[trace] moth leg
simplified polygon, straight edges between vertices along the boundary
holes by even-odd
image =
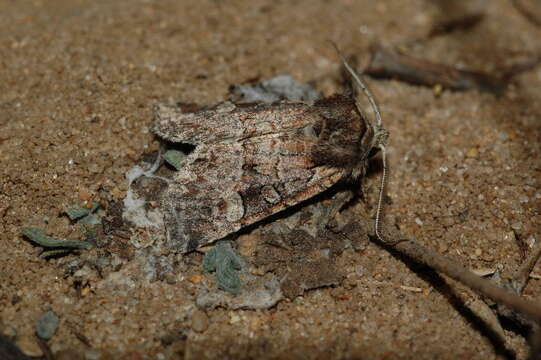
[[[361,169],[360,174],[355,183],[354,196],[356,198],[363,202],[367,201],[366,200],[366,191],[365,193],[366,186],[365,181],[367,170],[365,165]]]
[[[356,188],[355,189],[355,197],[359,199],[363,202],[367,201],[366,200],[365,191],[364,179],[362,178],[361,178]]]

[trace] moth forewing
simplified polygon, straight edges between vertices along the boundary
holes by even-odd
[[[169,106],[156,106],[153,130],[158,136],[170,141],[188,143],[196,146],[162,196],[162,205],[169,247],[182,252],[192,251],[198,247],[226,237],[242,228],[304,201],[326,190],[339,182],[355,180],[364,169],[367,156],[360,151],[368,146],[368,153],[373,146],[376,134],[371,124],[364,119],[352,96],[335,95],[312,103],[282,102],[270,104],[235,104],[227,102],[210,108],[188,112]],[[367,130],[371,132],[368,139]]]

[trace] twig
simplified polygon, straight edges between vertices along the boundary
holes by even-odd
[[[529,279],[532,271],[535,266],[541,255],[541,242],[537,242],[536,246],[529,254],[524,262],[516,272],[513,277],[513,286],[519,294],[521,294]]]
[[[471,13],[469,14],[465,14],[460,17],[448,19],[440,22],[434,25],[428,36],[429,38],[447,34],[454,32],[458,30],[467,30],[472,28],[477,25],[482,21],[486,14],[482,13]]]
[[[539,55],[533,56],[521,63],[514,64],[505,68],[500,69],[494,74],[488,74],[483,72],[462,70],[452,66],[431,62],[404,54],[398,51],[380,46],[374,46],[372,50],[372,56],[369,64],[363,73],[378,78],[395,78],[402,81],[414,84],[434,87],[437,86],[456,91],[475,89],[499,95],[503,93],[509,83],[515,76],[532,69],[539,64],[541,59]]]
[[[541,27],[541,19],[539,19],[533,11],[526,6],[525,6],[521,0],[512,0],[512,3],[516,10],[522,14],[529,22],[538,27]]]
[[[439,85],[447,89],[458,90],[478,89],[496,94],[500,94],[504,92],[506,85],[505,81],[494,76],[479,72],[460,70],[452,66],[430,62],[425,60],[413,57],[388,48],[377,45],[373,47],[371,59],[368,67],[363,71],[368,75],[378,78],[395,78],[407,82],[419,85],[432,86]]]
[[[531,331],[529,342],[530,346],[530,350],[528,358],[528,360],[538,360],[541,356],[541,335],[540,326],[536,324],[533,328],[532,333]]]
[[[47,342],[36,335],[35,338],[37,343],[44,355],[44,358],[47,360],[54,360],[55,358]]]
[[[491,299],[496,302],[525,315],[529,317],[537,323],[541,324],[541,307],[538,305],[493,284],[488,280],[482,278],[476,275],[463,266],[452,261],[433,250],[419,244],[414,240],[405,238],[396,230],[392,231],[389,227],[385,227],[386,236],[382,237],[389,240],[383,241],[383,245],[390,247],[418,262],[427,265],[433,269],[469,287],[476,292]],[[366,229],[372,229],[369,219],[361,219]],[[372,230],[370,236],[374,236]]]

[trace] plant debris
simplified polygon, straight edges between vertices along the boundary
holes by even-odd
[[[533,0],[512,0],[512,3],[517,10],[532,24],[538,27],[541,27],[541,7],[539,1]]]
[[[484,13],[470,13],[468,14],[463,14],[458,17],[452,17],[439,22],[434,25],[431,30],[428,36],[433,37],[451,33],[457,31],[461,31],[468,30],[476,26],[484,19],[485,15]]]
[[[243,85],[236,85],[232,87],[232,100],[236,101],[255,102],[263,102],[270,103],[282,100],[297,101],[314,101],[320,98],[320,94],[311,85],[299,83],[288,74],[282,74],[272,78],[264,80],[254,85],[247,84]]]
[[[435,63],[409,56],[387,48],[376,46],[372,51],[371,60],[364,73],[376,78],[392,78],[418,85],[423,85],[432,87],[441,86],[447,89],[460,91],[463,90],[476,89],[496,94],[503,94],[507,84],[507,79],[494,76],[480,72],[463,70],[447,65]]]
[[[167,151],[163,154],[163,159],[170,165],[177,170],[181,169],[185,160],[187,156],[184,152],[177,150],[172,149]]]
[[[66,209],[65,213],[70,219],[70,220],[82,223],[87,223],[92,225],[96,225],[102,222],[95,216],[91,214],[95,213],[100,207],[100,205],[98,202],[94,202],[91,208],[87,208],[79,206],[74,207]]]
[[[221,241],[209,251],[206,254],[203,261],[203,269],[208,272],[216,272],[218,287],[223,290],[236,295],[240,293],[241,289],[241,283],[239,273],[242,267],[242,261],[232,248],[230,243],[228,242]]]
[[[88,250],[93,246],[89,242],[73,240],[63,240],[48,236],[43,229],[34,227],[26,227],[21,230],[23,235],[33,242],[47,249],[40,254],[40,257],[48,257],[66,254],[74,250]]]

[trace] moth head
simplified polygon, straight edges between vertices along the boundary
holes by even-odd
[[[380,149],[382,153],[383,169],[381,180],[375,219],[375,235],[380,241],[385,242],[380,232],[380,220],[382,209],[387,175],[386,152],[386,147],[389,136],[388,131],[384,128],[379,107],[372,93],[365,84],[360,77],[344,58],[335,44],[331,42],[339,55],[345,68],[351,76],[353,84],[362,91],[368,100],[375,114],[375,123],[370,123],[364,115],[363,117],[367,124],[367,128],[371,130],[372,135],[368,145],[362,149],[361,160],[364,161],[374,155]],[[361,107],[356,101],[357,108],[360,114],[363,115]]]
[[[372,135],[371,143],[370,148],[370,153],[368,157],[374,156],[379,150],[383,150],[387,144],[389,136],[389,132],[381,125],[374,125],[370,124]]]

